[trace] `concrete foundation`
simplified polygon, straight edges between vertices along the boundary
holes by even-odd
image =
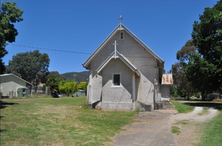
[[[133,111],[138,110],[143,112],[147,111],[151,111],[153,110],[152,105],[153,104],[146,104],[138,101],[136,102],[102,102],[98,101],[93,103],[88,103],[88,107],[91,108],[101,108],[102,110],[106,110],[123,111]],[[160,109],[164,108],[163,107],[163,103],[155,103],[155,110]]]
[[[104,110],[110,110],[125,111],[134,111],[135,109],[135,104],[133,103],[121,102],[115,103],[117,102],[102,102],[101,105],[101,109]]]

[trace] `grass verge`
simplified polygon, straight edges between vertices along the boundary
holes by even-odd
[[[221,146],[222,144],[222,111],[220,111],[219,115],[215,117],[208,123],[206,125],[203,131],[205,131],[202,133],[204,133],[201,138],[200,143],[198,143],[198,146]]]
[[[71,145],[103,145],[104,142],[109,142],[114,135],[120,131],[122,126],[132,123],[137,112],[126,112],[110,111],[106,111],[87,109],[83,108],[84,103],[86,99],[85,97],[77,97],[73,98],[69,97],[64,97],[62,98],[36,98],[14,99],[3,99],[1,102],[1,146],[8,145],[31,145],[36,146],[43,145],[62,145],[66,146]]]
[[[192,109],[193,111],[195,107],[194,106],[190,106],[176,101],[171,101],[171,102],[174,106],[176,110],[180,113],[187,113],[192,111]]]
[[[180,135],[178,134],[182,133],[180,132],[180,128],[176,126],[171,126],[171,132],[174,134]]]

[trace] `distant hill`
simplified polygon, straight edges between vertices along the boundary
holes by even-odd
[[[78,83],[83,82],[88,82],[89,72],[90,71],[85,71],[81,72],[72,72],[61,74],[61,75],[65,76],[67,80],[74,80],[75,77],[75,82],[76,80]],[[75,74],[77,76],[74,77]]]

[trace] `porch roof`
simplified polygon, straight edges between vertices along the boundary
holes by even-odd
[[[96,71],[98,75],[101,71],[102,71],[107,64],[113,59],[117,59],[117,58],[119,59],[134,72],[135,72],[137,76],[140,76],[140,73],[138,69],[128,60],[125,56],[121,54],[117,51],[115,52],[116,51],[112,52],[110,56],[98,67]]]

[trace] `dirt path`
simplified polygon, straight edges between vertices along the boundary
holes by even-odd
[[[170,125],[168,121],[169,121],[170,114],[171,115],[175,114],[177,112],[174,110],[158,110],[160,111],[144,112],[140,112],[138,116],[138,122],[134,122],[132,125],[128,125],[123,128],[127,130],[126,131],[122,131],[113,138],[114,142],[113,144],[117,146],[176,146],[178,145],[174,137],[171,133]]]
[[[203,107],[195,107],[195,108],[192,112],[188,113],[180,114],[172,115],[170,118],[170,122],[177,122],[179,120],[188,120],[198,122],[206,122],[214,117],[218,114],[218,110],[212,108],[208,108],[207,113],[202,115],[198,115],[203,111]]]
[[[218,114],[218,110],[211,108],[208,109],[206,113],[202,113],[203,111],[203,107],[195,107],[195,109],[191,112],[190,113],[178,114],[170,116],[169,124],[176,127],[180,128],[180,134],[174,134],[174,136],[179,146],[192,146],[199,141],[200,138],[203,133],[203,127],[205,122],[207,122]]]
[[[122,131],[113,138],[113,145],[120,146],[176,146],[191,146],[198,141],[199,136],[202,134],[197,132],[201,130],[201,123],[206,122],[211,119],[218,114],[218,111],[212,108],[208,109],[208,112],[201,115],[198,113],[202,113],[203,109],[202,107],[195,107],[194,111],[184,114],[180,114],[175,110],[171,109],[165,110],[160,110],[149,112],[140,112],[138,116],[138,122],[134,122],[132,125],[128,125],[124,127],[125,131]],[[176,126],[180,128],[180,133],[179,135],[171,133],[171,126]]]

